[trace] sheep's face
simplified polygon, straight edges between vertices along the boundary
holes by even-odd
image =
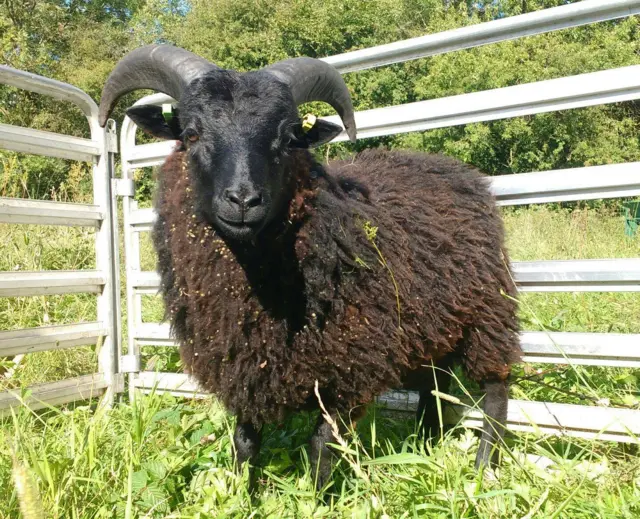
[[[289,175],[291,158],[289,154],[293,148],[304,148],[328,142],[341,131],[342,127],[318,120],[312,132],[304,132],[288,86],[268,75],[257,73],[239,74],[231,71],[215,71],[193,82],[183,95],[173,118],[164,118],[160,106],[134,106],[127,113],[139,126],[156,136],[180,140],[187,155],[187,161],[195,183],[194,187],[199,212],[220,232],[230,240],[247,241],[254,239],[268,223],[284,214],[292,193]]]

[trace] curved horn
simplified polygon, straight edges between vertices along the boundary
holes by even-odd
[[[105,84],[100,102],[99,117],[99,125],[104,126],[117,100],[123,95],[136,89],[152,89],[169,95],[178,101],[184,89],[191,81],[211,70],[218,69],[216,65],[186,50],[170,45],[147,45],[134,50],[121,59],[109,76]]]
[[[328,103],[337,111],[341,118],[351,142],[356,142],[356,128],[353,107],[349,91],[340,73],[332,66],[320,60],[306,57],[302,57],[284,60],[264,68],[263,70],[272,74],[289,85],[296,105],[313,101],[322,101]]]

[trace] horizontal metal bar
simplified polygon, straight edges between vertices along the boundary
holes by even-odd
[[[198,383],[186,374],[178,373],[156,372],[141,372],[133,376],[132,382],[134,386],[144,392],[169,393],[175,396],[179,396],[197,398],[205,398],[211,395],[199,391]]]
[[[525,292],[596,292],[600,291],[625,292],[640,291],[640,259],[593,259],[589,260],[574,260],[514,262],[513,267],[514,276],[519,290]]]
[[[135,292],[139,294],[154,294],[158,293],[160,280],[159,275],[154,271],[143,271],[130,274],[132,287]]]
[[[519,336],[524,353],[523,361],[531,363],[545,363],[618,367],[640,368],[640,334],[591,333],[569,332],[547,332],[525,331]],[[139,346],[159,346],[176,347],[177,343],[171,336],[169,323],[144,323],[135,328],[133,336]]]
[[[509,400],[507,425],[510,430],[548,434],[584,437],[595,437],[605,440],[636,442],[636,435],[640,435],[640,411],[623,409],[515,400]],[[200,391],[197,382],[185,374],[173,373],[141,372],[133,378],[133,385],[144,392],[169,393],[175,396],[205,398],[212,395]],[[418,393],[405,391],[391,391],[377,399],[378,403],[386,408],[398,411],[415,411],[419,400]],[[463,418],[465,427],[482,427],[482,413],[479,409],[450,406],[446,422],[455,423]]]
[[[0,416],[7,415],[11,407],[26,405],[33,410],[41,409],[50,405],[54,406],[75,401],[97,397],[103,394],[108,384],[102,374],[92,374],[55,382],[34,385],[28,388],[30,393],[25,402],[21,401],[22,390],[18,389],[0,392]],[[121,381],[116,389],[122,391]]]
[[[135,197],[135,183],[133,179],[112,179],[113,192],[116,196],[125,197]]]
[[[640,291],[640,259],[591,259],[589,260],[561,260],[522,262],[512,262],[512,268],[513,274],[519,290],[525,292],[596,292],[600,291],[623,292]],[[146,271],[133,275],[132,284],[135,290],[140,293],[157,293],[159,286],[159,277],[156,272]]]
[[[75,226],[89,226],[98,227],[105,216],[98,206],[94,205],[32,200],[0,197],[0,223],[50,225]]]
[[[640,65],[620,68],[460,95],[362,111],[355,114],[359,138],[366,138],[447,127],[478,122],[496,120],[534,114],[631,100],[640,98]],[[125,156],[130,168],[162,164],[175,145],[174,140],[165,142],[133,146]],[[338,115],[324,118],[336,124],[342,124]],[[347,137],[343,131],[333,142],[346,141]],[[153,102],[167,96],[148,96]]]
[[[138,355],[132,353],[132,354],[123,355],[120,357],[119,370],[120,373],[136,373],[140,371],[140,359]]]
[[[545,363],[600,366],[635,368],[640,368],[640,334],[594,333],[564,332],[530,332],[521,332],[521,345],[525,354],[523,360],[530,363]]]
[[[586,167],[490,177],[490,185],[499,205],[503,206],[611,198],[631,197],[640,195],[640,162]]]
[[[621,442],[638,443],[638,437],[640,433],[640,411],[635,410],[594,406],[514,400],[509,400],[507,423],[508,429],[514,431],[561,436],[568,436]],[[447,421],[457,423],[461,418],[465,427],[482,428],[482,415],[480,410],[450,406],[447,415]]]
[[[105,282],[104,276],[100,271],[86,270],[79,271],[66,271],[12,272],[0,272],[0,297],[12,297],[75,293],[100,293]]]
[[[478,92],[363,111],[355,113],[358,138],[366,138],[447,127],[479,122],[503,119],[535,114],[631,100],[640,98],[640,65],[626,67]],[[342,124],[339,116],[331,116],[324,119],[335,124]],[[343,131],[333,142],[346,141],[347,137]]]
[[[69,84],[21,70],[15,69],[4,65],[0,65],[0,83],[45,95],[56,99],[73,103],[83,112],[86,117],[98,118],[98,107],[91,97],[86,93],[80,89]]]
[[[172,153],[176,146],[176,141],[163,141],[154,143],[140,145],[133,147],[127,160],[129,167],[138,168],[162,165],[166,157]]]
[[[628,197],[640,195],[640,162],[586,167],[487,177],[492,192],[496,197],[497,204],[502,206],[546,203],[581,200]],[[131,211],[130,223],[134,231],[141,232],[150,230],[156,216],[152,207]]]
[[[139,346],[167,346],[172,347],[178,345],[171,336],[170,331],[170,325],[167,323],[144,323],[138,325],[133,332],[133,337]]]
[[[624,17],[640,13],[640,1],[634,0],[588,0],[567,5],[538,11],[438,33],[323,58],[326,62],[331,64],[343,73],[371,68],[488,44],[592,23]]]
[[[139,209],[131,210],[130,213],[129,224],[134,232],[144,232],[151,231],[152,227],[157,215],[153,208],[145,208],[143,209]]]
[[[637,443],[640,432],[640,411],[627,409],[515,400],[509,401],[507,423],[508,429],[514,431],[562,436],[562,435],[585,438],[623,442]],[[417,392],[397,390],[389,392],[377,399],[377,403],[390,410],[415,413],[420,398]],[[446,403],[445,422],[454,424],[461,422],[465,427],[482,428],[483,412],[475,406],[450,405]]]
[[[80,161],[92,161],[100,155],[101,147],[99,143],[92,140],[55,133],[10,125],[0,123],[0,148],[13,151]]]
[[[640,435],[640,411],[627,409],[515,400],[511,399],[509,403],[507,422],[508,429],[514,431],[579,437],[624,442],[638,442],[636,435]],[[390,410],[415,413],[420,398],[418,392],[397,390],[386,393],[377,399],[377,403]],[[462,423],[465,427],[482,428],[483,412],[475,406],[450,405],[445,402],[446,408],[445,419],[446,423]]]
[[[80,346],[98,344],[102,337],[107,335],[108,331],[101,322],[84,323],[67,325],[41,327],[0,332],[0,357],[4,357],[41,351],[64,349]]]

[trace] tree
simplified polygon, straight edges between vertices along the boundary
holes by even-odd
[[[126,52],[144,43],[167,42],[187,48],[223,66],[240,70],[251,70],[290,56],[321,57],[567,3],[562,0],[493,0],[489,2],[426,0],[244,0],[0,0],[0,51],[6,64],[77,85],[97,100],[109,71]],[[640,63],[638,16],[510,41],[345,75],[358,110],[455,95]],[[355,148],[384,145],[447,153],[474,164],[490,174],[546,170],[640,159],[639,102],[589,108],[361,141]],[[0,86],[0,121],[86,136],[86,123],[78,111],[40,96]],[[120,121],[130,97],[119,104],[113,117]],[[354,149],[346,145],[330,145],[331,155]],[[318,114],[331,113],[325,105],[312,105]],[[54,186],[64,174],[55,174]]]

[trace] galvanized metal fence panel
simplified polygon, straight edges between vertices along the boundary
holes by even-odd
[[[0,149],[59,158],[90,162],[92,166],[93,204],[77,204],[9,198],[0,198],[0,222],[11,224],[26,224],[95,227],[96,269],[75,271],[11,272],[0,272],[0,297],[13,297],[86,292],[97,294],[97,322],[52,326],[0,332],[0,356],[10,356],[90,344],[98,345],[98,373],[56,382],[35,385],[31,389],[28,402],[21,402],[20,392],[10,391],[0,392],[0,415],[12,406],[26,403],[33,409],[104,395],[104,403],[110,403],[116,393],[122,390],[122,377],[119,372],[120,338],[119,272],[117,262],[117,226],[115,207],[116,200],[112,195],[113,154],[110,150],[108,137],[115,139],[115,126],[112,120],[106,130],[98,125],[98,107],[88,95],[75,87],[64,83],[0,65],[0,83],[49,96],[56,99],[71,102],[83,112],[89,124],[91,138],[87,139],[0,123]]]
[[[640,65],[462,95],[364,111],[356,114],[359,138],[364,138],[437,128],[638,99],[640,95]],[[640,13],[640,0],[588,0],[577,3],[404,41],[325,58],[342,72],[349,72],[492,43]],[[132,398],[136,389],[146,392],[157,390],[185,396],[203,396],[194,380],[183,374],[140,371],[140,347],[148,345],[175,346],[167,324],[141,322],[142,296],[156,294],[159,280],[155,272],[142,272],[140,260],[140,233],[150,231],[155,216],[152,210],[138,208],[131,189],[124,199],[129,355],[122,362],[131,373],[130,386]],[[532,173],[492,178],[490,184],[499,205],[514,205],[636,196],[640,193],[639,163],[631,163]],[[514,430],[535,431],[632,442],[640,432],[640,414],[636,411],[539,402],[526,402],[511,400],[509,412],[509,427]],[[597,260],[514,262],[514,275],[520,291],[640,291],[640,259],[610,260]],[[523,331],[520,338],[527,362],[626,367],[640,366],[639,335]],[[121,137],[123,181],[131,182],[135,168],[160,165],[173,148],[172,142],[135,145],[135,124],[125,118]],[[380,400],[393,409],[414,409],[417,403],[416,394],[393,390]],[[458,418],[464,417],[466,425],[478,426],[481,415],[473,408],[458,408]],[[158,94],[141,99],[139,103],[158,104],[171,101],[166,95]],[[585,411],[590,414],[589,424],[583,420]],[[339,117],[326,118],[340,125]]]
[[[567,169],[556,171],[537,172],[514,175],[505,175],[491,178],[491,188],[498,204],[502,206],[559,202],[568,201],[631,197],[640,195],[640,162],[615,164]]]
[[[394,106],[374,109],[358,112],[355,118],[359,138],[375,137],[489,121],[631,100],[640,99],[640,65],[626,67],[501,88]],[[338,115],[325,118],[334,124],[342,124]],[[343,132],[334,141],[346,141],[348,136]]]
[[[7,357],[22,354],[70,348],[80,346],[98,344],[110,332],[100,322],[88,322],[76,324],[51,326],[0,332],[0,357]]]
[[[350,52],[325,58],[324,61],[331,64],[343,73],[367,69],[484,45],[603,21],[626,17],[640,13],[640,0],[586,0],[566,5],[447,31]]]
[[[104,214],[97,205],[30,200],[0,197],[0,223],[21,224],[41,224],[44,220],[49,225],[55,225],[89,227],[99,227],[104,218]]]

